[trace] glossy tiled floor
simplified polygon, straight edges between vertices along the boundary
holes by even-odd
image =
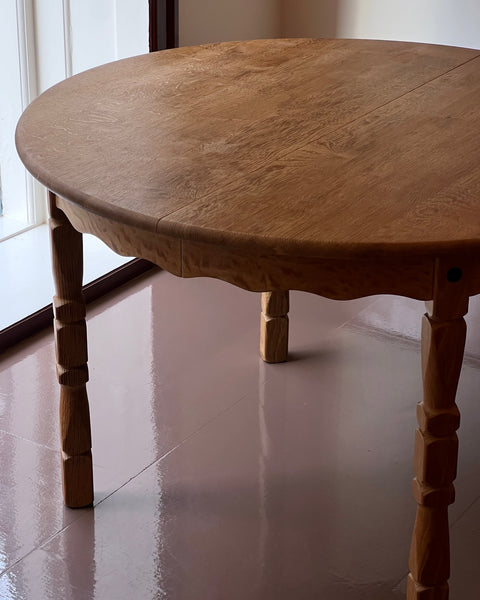
[[[58,450],[57,401],[51,333],[41,335],[2,357],[0,368],[1,509],[0,514],[0,598],[7,600],[153,600],[386,600],[403,598],[410,533],[415,509],[410,489],[415,406],[421,395],[418,336],[423,304],[405,299],[378,297],[343,303],[298,293],[292,293],[290,362],[279,365],[264,365],[257,355],[260,297],[212,280],[179,280],[161,271],[141,279],[92,307],[89,313],[90,393],[94,445],[96,508],[73,511],[62,507]],[[451,509],[453,557],[452,600],[476,600],[480,595],[478,568],[480,553],[480,405],[480,303],[471,303],[470,333],[458,397],[463,416],[456,504]]]

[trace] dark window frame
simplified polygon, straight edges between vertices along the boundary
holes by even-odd
[[[149,0],[149,46],[150,52],[178,47],[178,0]]]

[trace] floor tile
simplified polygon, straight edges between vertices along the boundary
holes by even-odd
[[[453,550],[451,560],[451,565],[453,576],[451,583],[451,596],[453,600],[457,599],[462,600],[475,600],[479,597],[480,591],[480,584],[478,580],[478,567],[480,552],[480,498],[472,506],[451,529],[451,542]]]
[[[330,340],[329,347],[304,359],[280,365],[258,364],[260,383],[256,392],[251,393],[97,507],[92,522],[89,513],[23,562],[23,582],[28,581],[27,571],[32,573],[28,595],[33,598],[41,562],[45,563],[46,581],[92,581],[83,592],[86,598],[104,598],[108,591],[114,598],[198,598],[267,599],[328,597],[334,600],[352,598],[399,598],[394,588],[405,569],[414,507],[410,491],[412,438],[414,411],[405,410],[412,402],[399,386],[391,388],[389,370],[393,363],[406,372],[406,386],[417,385],[410,369],[417,352],[401,346],[386,349],[386,343],[373,338],[365,345],[364,337],[346,330]],[[78,562],[71,555],[88,529],[83,556],[92,556],[89,565]],[[380,376],[374,381],[364,375],[372,364]],[[71,560],[67,564],[60,558],[70,553]],[[393,463],[396,477],[389,475]]]
[[[291,293],[289,362],[267,366],[258,357],[259,296],[213,280],[180,280],[159,272],[128,285],[120,293],[93,305],[89,310],[90,390],[97,492],[95,509],[67,510],[61,505],[57,442],[57,399],[51,334],[40,335],[2,358],[0,366],[0,441],[4,466],[0,479],[3,511],[0,517],[1,557],[5,571],[0,577],[0,598],[7,600],[103,600],[107,599],[252,600],[397,600],[404,597],[408,550],[415,509],[411,488],[415,406],[422,394],[419,351],[419,319],[424,310],[422,303],[384,296],[339,303],[296,292]],[[456,502],[451,509],[452,537],[452,599],[475,600],[480,594],[474,571],[479,554],[480,492],[477,433],[480,422],[477,405],[480,376],[475,325],[479,306],[474,300],[469,317],[470,331],[458,395],[462,416]]]
[[[0,573],[24,557],[81,515],[64,507],[61,501],[61,487],[60,462],[58,453],[0,431],[0,454],[2,458],[2,467],[0,471],[0,551]]]

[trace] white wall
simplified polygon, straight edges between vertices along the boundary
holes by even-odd
[[[282,35],[296,37],[343,37],[406,40],[480,48],[480,0],[286,0],[282,0]]]
[[[280,37],[281,31],[279,0],[179,0],[179,45],[184,46],[211,42],[248,39]]]
[[[339,36],[339,21],[338,17],[340,0],[280,0],[282,31],[282,37],[342,37],[341,32]]]

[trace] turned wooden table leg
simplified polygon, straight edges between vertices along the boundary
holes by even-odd
[[[54,194],[50,193],[50,225],[53,273],[55,282],[54,319],[58,381],[60,385],[60,421],[64,500],[68,507],[81,507],[93,504],[93,480],[89,408],[86,387],[88,379],[86,326],[85,319],[85,306],[82,294],[83,260],[82,235],[73,228],[64,213],[56,207]]]
[[[286,361],[288,353],[288,325],[289,295],[289,291],[262,292],[262,307],[260,333],[260,353],[263,360],[270,363],[276,363]]]
[[[458,445],[457,430],[461,420],[455,401],[457,386],[462,364],[466,332],[466,326],[463,316],[467,312],[468,302],[464,274],[460,268],[448,268],[438,263],[437,267],[434,300],[429,307],[429,314],[424,316],[422,326],[422,370],[424,389],[424,399],[417,407],[418,427],[415,440],[415,478],[413,482],[414,495],[418,505],[410,553],[410,572],[407,585],[407,600],[447,600],[450,565],[448,507],[456,499],[453,483],[456,476]]]

